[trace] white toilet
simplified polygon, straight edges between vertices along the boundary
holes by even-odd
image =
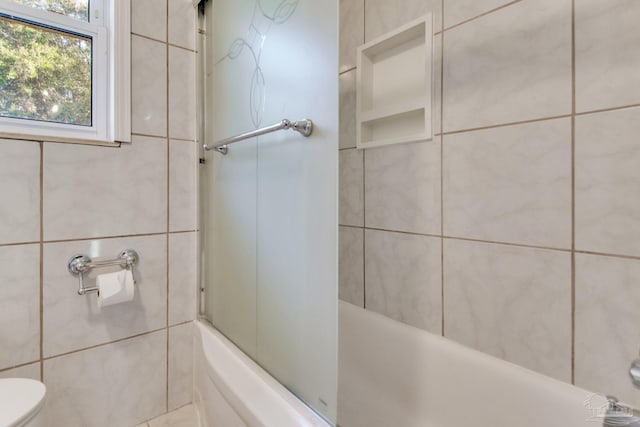
[[[45,427],[43,410],[46,387],[40,382],[35,380],[22,378],[11,378],[7,379],[0,379],[0,427]]]

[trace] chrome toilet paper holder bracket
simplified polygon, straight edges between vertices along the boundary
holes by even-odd
[[[84,280],[84,274],[94,268],[107,267],[117,265],[124,269],[130,270],[132,274],[134,285],[136,282],[133,266],[137,264],[139,258],[137,252],[131,249],[127,249],[120,252],[117,258],[104,260],[92,260],[89,256],[80,254],[72,257],[68,263],[68,272],[79,277],[79,284],[78,295],[84,295],[91,292],[97,292],[99,287],[85,287]]]

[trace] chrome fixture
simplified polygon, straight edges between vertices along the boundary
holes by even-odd
[[[608,404],[603,422],[603,427],[620,427],[624,426],[629,427],[640,427],[640,412],[619,402],[615,397],[607,396]]]
[[[85,287],[84,282],[84,273],[85,273],[92,269],[117,265],[124,269],[130,270],[132,274],[134,283],[136,282],[134,274],[133,266],[137,264],[139,258],[137,252],[131,249],[128,249],[121,252],[116,259],[100,260],[93,261],[88,255],[76,255],[71,258],[68,263],[68,270],[71,274],[79,276],[79,284],[78,295],[84,295],[90,292],[98,291],[98,287]]]
[[[633,360],[629,369],[629,374],[632,382],[636,388],[640,389],[640,358]]]
[[[228,145],[237,142],[254,137],[280,130],[292,129],[307,137],[313,132],[313,124],[312,120],[308,119],[293,122],[287,119],[283,119],[279,123],[232,137],[221,140],[213,144],[204,144],[203,148],[208,151],[214,149],[224,155],[226,155],[228,151]]]

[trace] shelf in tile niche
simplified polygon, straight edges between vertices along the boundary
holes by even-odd
[[[356,128],[357,148],[368,148],[392,144],[425,141],[432,138],[431,114],[432,69],[432,15],[428,14],[421,18],[363,45],[358,48]]]

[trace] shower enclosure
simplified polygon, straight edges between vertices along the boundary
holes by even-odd
[[[292,122],[309,119],[315,124],[309,137],[284,129],[244,139],[227,146],[226,155],[218,150],[202,151],[204,162],[201,168],[202,288],[202,313],[213,325],[286,387],[334,425],[336,416],[337,360],[337,204],[338,133],[337,38],[338,7],[336,1],[284,0],[210,0],[201,2],[201,52],[203,123],[202,142],[212,146],[225,139],[281,123],[286,118]]]

